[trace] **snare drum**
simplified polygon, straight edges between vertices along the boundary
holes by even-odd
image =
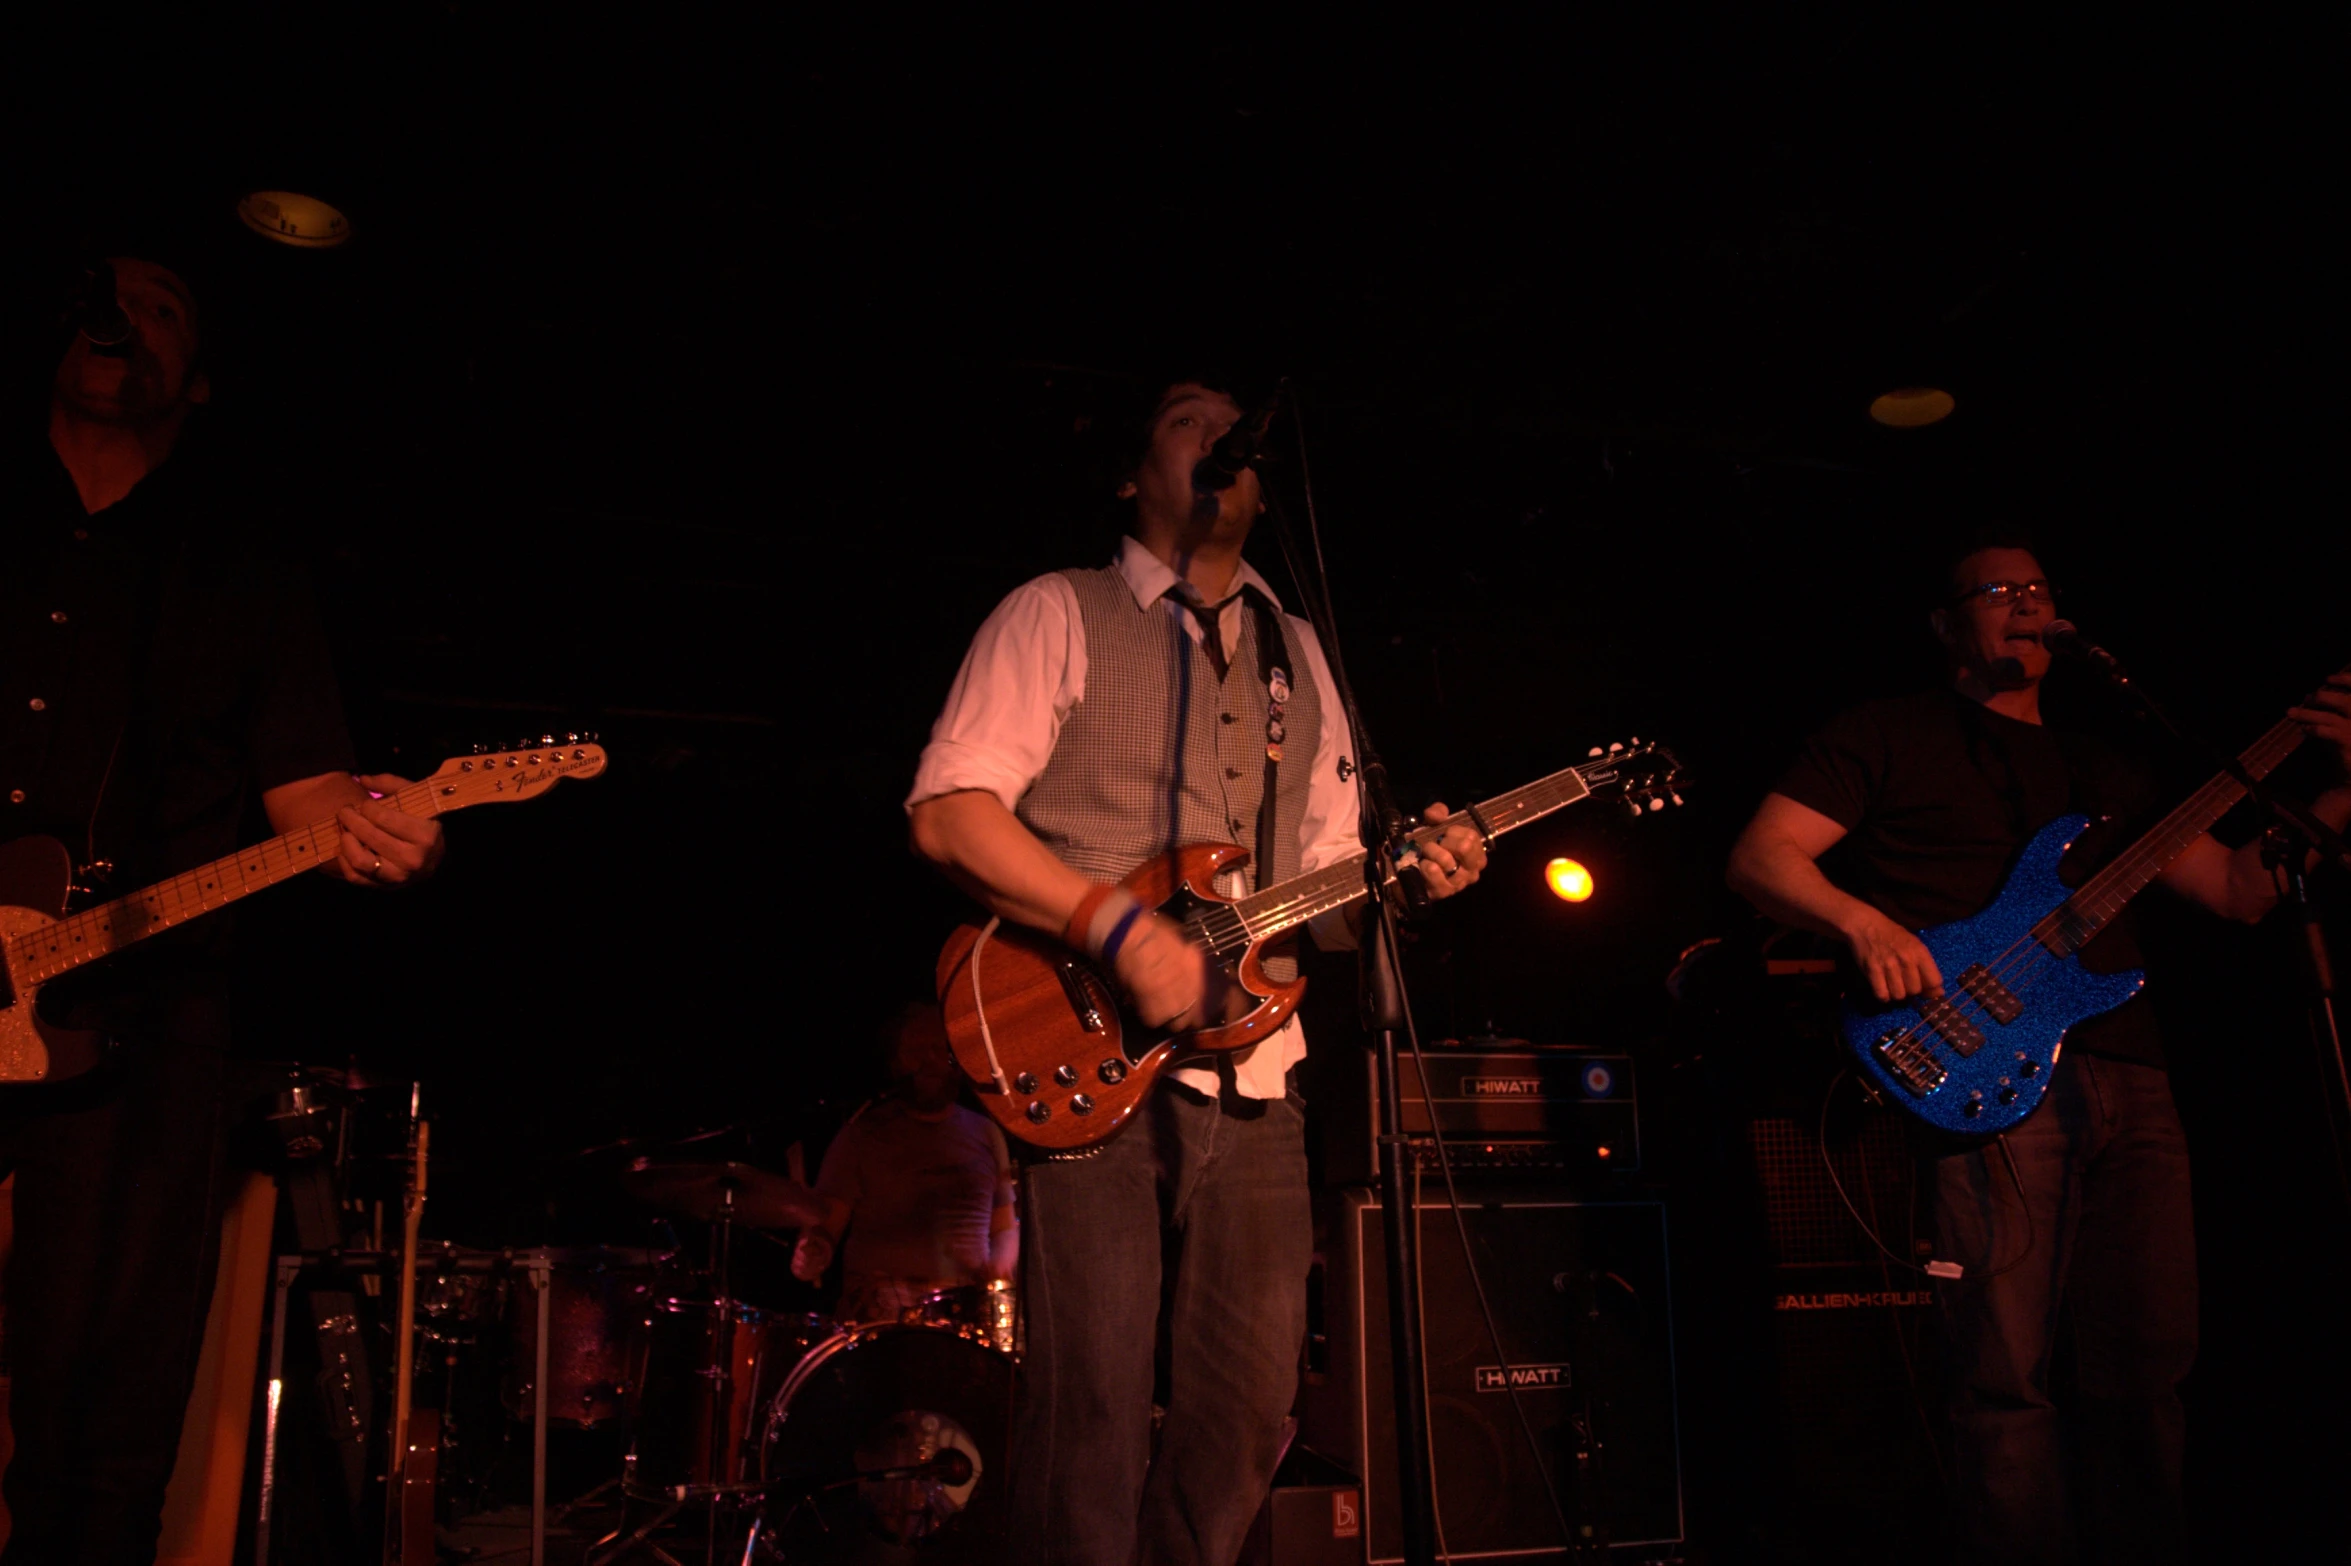
[[[759,1423],[780,1384],[807,1347],[831,1329],[823,1317],[768,1313],[735,1301],[722,1311],[710,1301],[672,1298],[653,1301],[645,1314],[642,1366],[633,1414],[633,1440],[628,1466],[630,1488],[647,1494],[680,1484],[741,1483],[756,1465]]]
[[[843,1329],[812,1349],[785,1381],[767,1416],[760,1453],[760,1478],[773,1486],[770,1516],[785,1514],[778,1542],[786,1560],[865,1560],[876,1545],[919,1548],[925,1562],[991,1561],[1003,1558],[1006,1468],[1015,1373],[1013,1361],[955,1330],[905,1323]],[[857,1478],[930,1463],[952,1449],[969,1462],[969,1475],[952,1484],[939,1477]]]

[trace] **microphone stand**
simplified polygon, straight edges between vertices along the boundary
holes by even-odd
[[[1395,867],[1412,828],[1395,800],[1357,705],[1333,623],[1317,530],[1311,571],[1283,506],[1270,484],[1259,485],[1287,565],[1325,656],[1353,748],[1360,806],[1359,829],[1373,917],[1366,919],[1359,951],[1363,1024],[1374,1038],[1377,1057],[1380,1184],[1396,1418],[1397,1476],[1406,1566],[1434,1566],[1437,1546],[1423,1338],[1419,1292],[1418,1224],[1408,1177],[1408,1140],[1403,1129],[1398,1058],[1409,1003],[1398,958],[1396,911],[1389,892],[1395,886],[1416,909],[1427,897],[1417,876],[1397,874]]]
[[[2183,747],[2218,766],[2244,789],[2264,821],[2262,862],[2284,881],[2282,901],[2292,908],[2309,1022],[2322,1073],[2331,1058],[2341,1113],[2351,1118],[2351,1073],[2334,1004],[2335,984],[2324,930],[2308,890],[2306,874],[2312,853],[2351,870],[2351,843],[2300,802],[2284,797],[2248,773],[2237,758],[2182,727],[2108,654],[2086,659],[2111,685]],[[2351,1208],[2351,1172],[2345,1169],[2342,1128],[2332,1104],[2326,1117],[2345,1205]]]

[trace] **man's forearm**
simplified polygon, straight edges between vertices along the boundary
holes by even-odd
[[[988,1277],[993,1278],[1017,1278],[1020,1274],[1020,1224],[1009,1223],[988,1237]]]
[[[1058,935],[1093,884],[1060,861],[992,794],[968,789],[928,799],[913,807],[910,823],[913,848],[993,912],[1010,921]]]
[[[1793,926],[1831,935],[1846,935],[1856,914],[1868,911],[1869,905],[1837,888],[1798,845],[1776,838],[1752,833],[1741,838],[1732,851],[1726,874],[1727,885],[1768,917]]]

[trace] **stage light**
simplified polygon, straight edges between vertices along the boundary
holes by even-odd
[[[1545,867],[1545,880],[1551,891],[1562,900],[1579,903],[1591,898],[1594,888],[1593,879],[1588,869],[1576,860],[1562,857],[1550,860]]]
[[[1947,391],[1930,387],[1906,387],[1885,393],[1874,399],[1869,406],[1869,416],[1878,423],[1893,428],[1920,428],[1939,422],[1955,410],[1955,399]]]
[[[237,205],[238,216],[251,229],[269,239],[298,248],[321,249],[339,247],[351,238],[350,222],[340,210],[315,197],[288,191],[258,191],[245,196]]]

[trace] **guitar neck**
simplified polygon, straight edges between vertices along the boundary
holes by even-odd
[[[316,868],[337,854],[342,827],[332,818],[245,849],[135,892],[18,936],[9,945],[15,973],[35,984],[47,982],[81,965],[107,957],[143,939],[223,907],[243,897]],[[453,807],[428,782],[411,785],[388,798],[402,813],[429,817]]]
[[[2035,926],[2034,933],[2044,946],[2062,954],[2079,950],[2202,834],[2247,795],[2245,785],[2226,772],[2214,777],[2081,887],[2066,902]],[[2265,777],[2300,746],[2307,734],[2299,722],[2288,717],[2259,738],[2238,757],[2239,766],[2256,782]]]
[[[1294,878],[1236,902],[1233,906],[1253,940],[1269,939],[1326,912],[1345,907],[1368,896],[1364,852],[1360,851],[1341,861]],[[1492,839],[1542,818],[1591,795],[1592,787],[1584,774],[1592,768],[1570,768],[1477,805],[1456,819],[1476,818]],[[1415,842],[1431,840],[1441,829],[1425,826],[1412,834]]]

